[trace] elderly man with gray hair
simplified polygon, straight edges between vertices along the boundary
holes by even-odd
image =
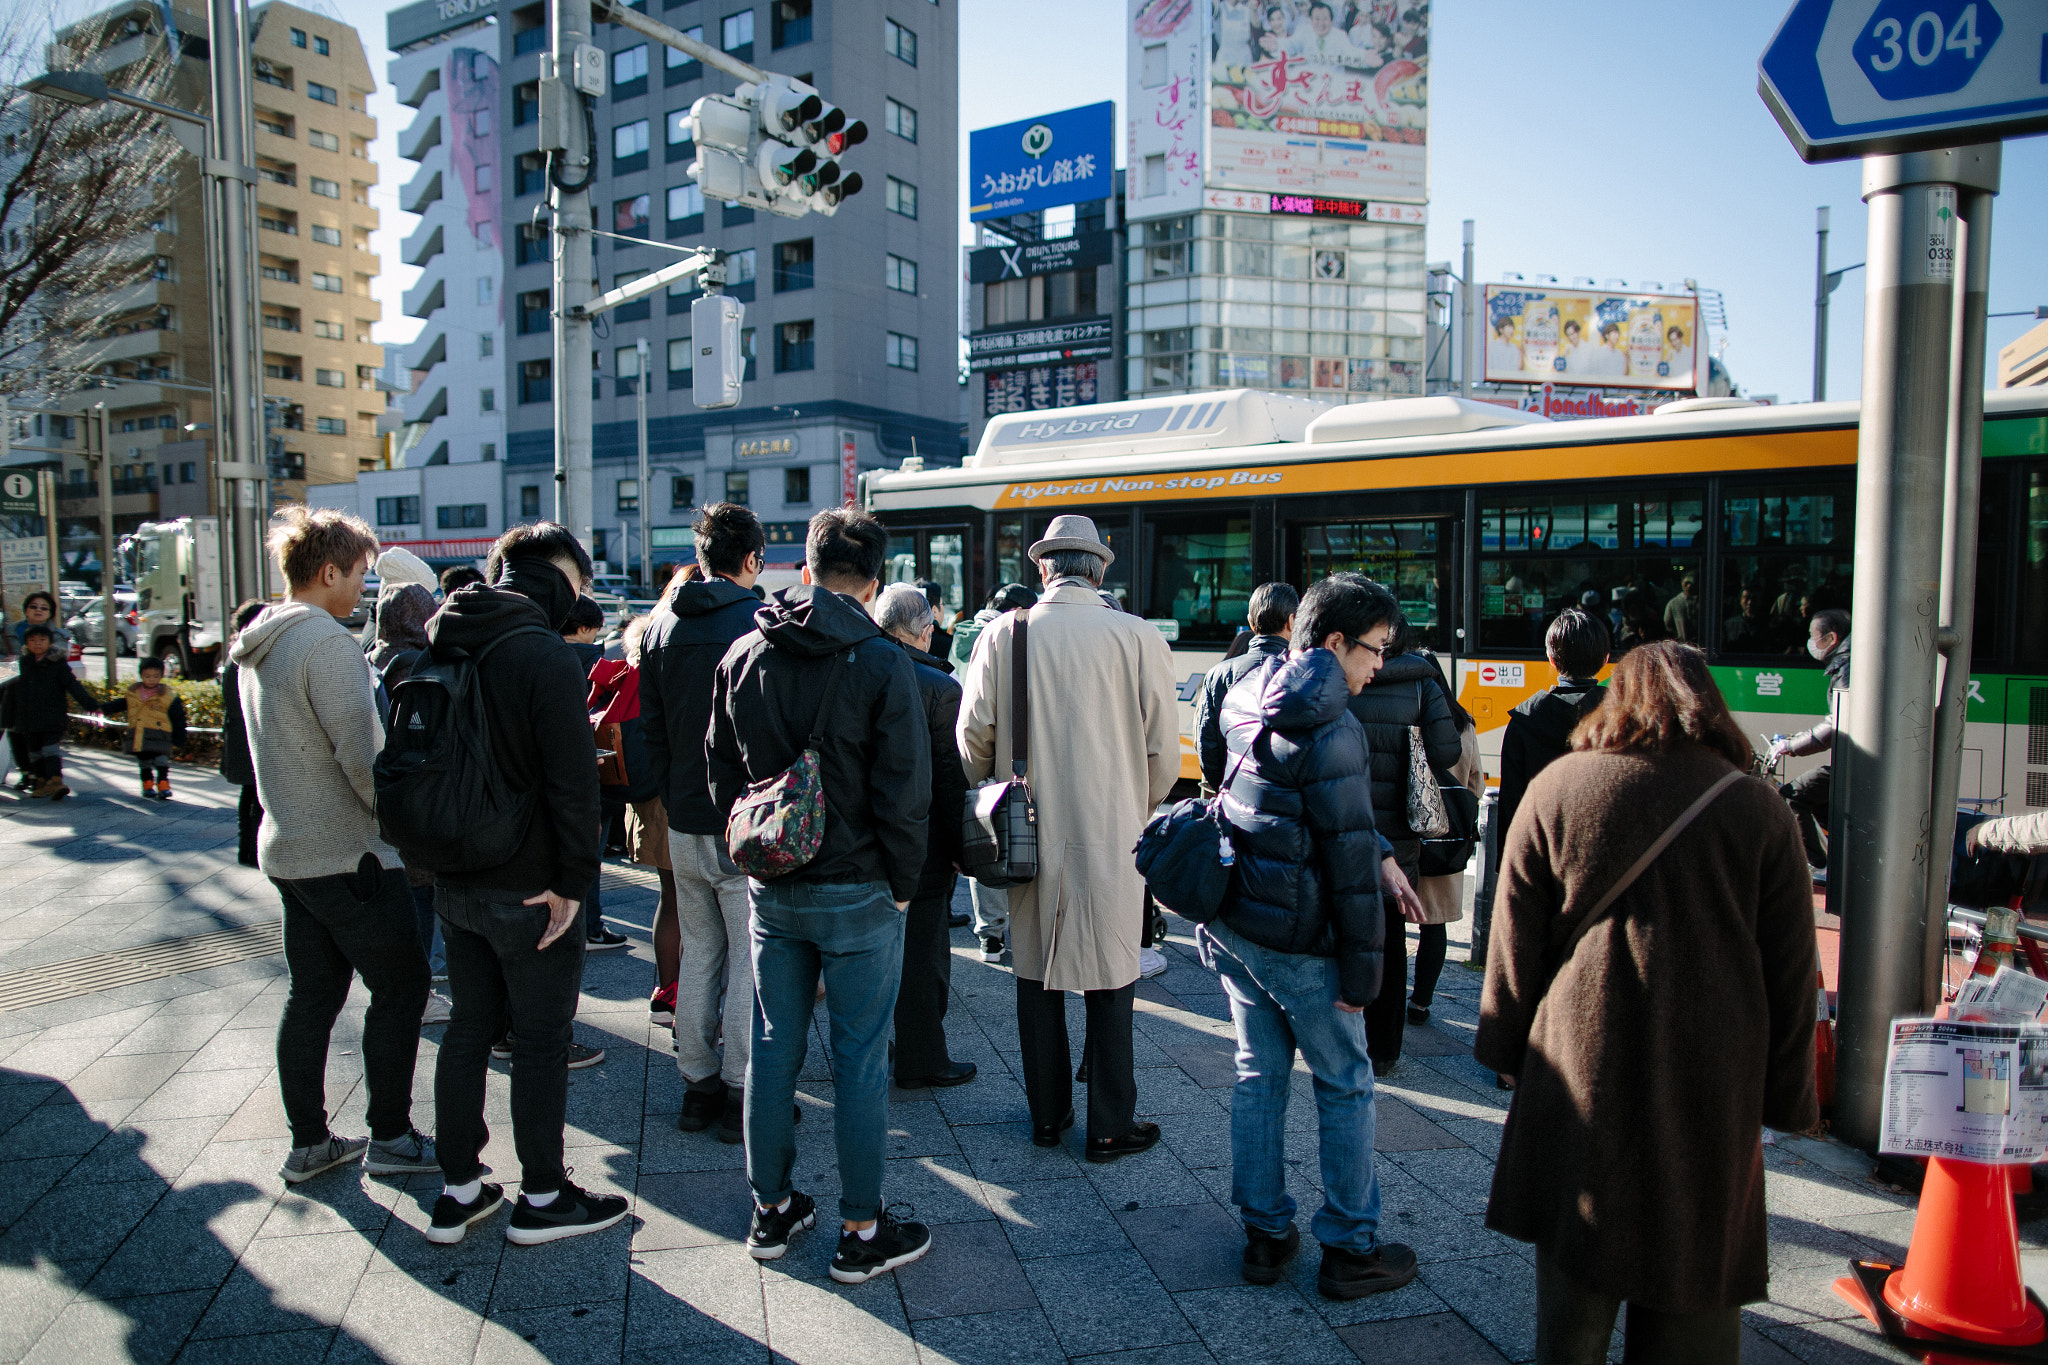
[[[937,622],[927,595],[909,583],[895,583],[877,595],[872,614],[883,634],[910,657],[930,738],[932,771],[927,850],[918,886],[906,913],[901,981],[895,1009],[894,1080],[899,1087],[955,1086],[973,1080],[978,1071],[974,1063],[951,1060],[943,1027],[950,990],[949,909],[955,885],[967,785],[955,738],[962,693],[949,662],[929,652]]]
[[[970,782],[1012,771],[1012,719],[1020,700],[1028,701],[1025,770],[1037,807],[1039,862],[1035,881],[1008,890],[1021,1048],[1035,1143],[1050,1148],[1073,1123],[1072,1066],[1065,1018],[1065,992],[1085,994],[1089,1067],[1087,1160],[1104,1163],[1157,1144],[1159,1125],[1135,1122],[1132,1015],[1143,929],[1144,884],[1129,853],[1144,825],[1180,774],[1181,748],[1172,659],[1163,635],[1140,617],[1110,610],[1098,592],[1114,555],[1088,517],[1061,514],[1029,549],[1047,590],[1030,611],[1006,614],[987,625],[967,667],[958,735]],[[1027,699],[1012,696],[1013,657],[1023,651]]]

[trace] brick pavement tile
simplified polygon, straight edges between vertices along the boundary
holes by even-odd
[[[1491,1073],[1485,1078],[1490,1093],[1482,1094],[1425,1066],[1403,1067],[1395,1077],[1376,1082],[1376,1092],[1403,1102],[1427,1118],[1437,1122],[1462,1119],[1504,1119],[1510,1092],[1491,1091],[1492,1081]]]
[[[21,1012],[42,1026],[44,1038],[52,1040],[93,1037],[118,1039],[147,1024],[164,1007],[161,1001],[121,1008],[108,1008],[109,993],[99,993]],[[10,954],[7,965],[13,970],[17,964]],[[60,1023],[59,1010],[64,1014]]]
[[[158,1011],[146,1023],[126,1035],[103,1055],[102,1062],[112,1058],[149,1053],[176,1053],[188,1057],[203,1048],[231,1017],[232,1013],[173,1012],[167,1007]]]
[[[90,1269],[110,1255],[164,1194],[162,1182],[147,1181],[97,1186],[57,1186],[41,1197],[0,1236],[0,1262],[24,1264],[39,1256],[61,1263],[77,1263]]]
[[[1036,1309],[1037,1303],[1016,1255],[998,1222],[986,1220],[933,1227],[933,1249],[925,1258],[895,1270],[909,1321],[914,1323],[924,1319]]]
[[[116,1039],[112,1036],[99,1035],[68,1037],[52,1037],[46,1034],[14,1051],[8,1061],[9,1068],[17,1072],[38,1075],[61,1082],[68,1082],[92,1065]]]
[[[1233,1159],[1227,1114],[1221,1123],[1214,1114],[1161,1114],[1156,1119],[1162,1130],[1162,1143],[1189,1169],[1228,1167]]]
[[[1452,1036],[1434,1025],[1433,1023],[1420,1026],[1409,1025],[1405,1028],[1402,1046],[1404,1055],[1422,1057],[1469,1055],[1471,1049],[1468,1041]]]
[[[1894,1365],[1902,1358],[1885,1343],[1875,1327],[1859,1316],[1851,1320],[1777,1325],[1761,1329],[1759,1335],[1794,1359],[1811,1365]]]
[[[1459,1213],[1483,1214],[1487,1208],[1494,1176],[1494,1162],[1461,1145],[1453,1149],[1391,1152],[1386,1159],[1408,1174]]]
[[[54,1186],[81,1159],[75,1155],[52,1156],[0,1162],[0,1231],[11,1226],[33,1203]]]
[[[551,1365],[613,1365],[620,1357],[626,1306],[619,1302],[590,1302],[494,1313],[481,1324],[473,1359],[479,1365],[524,1365],[542,1360]]]
[[[1418,1365],[1505,1365],[1506,1358],[1454,1313],[1439,1313],[1425,1316],[1353,1325],[1339,1329],[1337,1334],[1360,1362],[1402,1361]],[[1745,1348],[1744,1359],[1749,1361],[1749,1352]]]
[[[1001,1222],[1019,1259],[1129,1249],[1129,1238],[1100,1197],[1092,1183],[1078,1176],[1068,1179],[1008,1182],[982,1181],[985,1200]]]
[[[16,1362],[24,1356],[78,1294],[78,1285],[63,1267],[49,1262],[0,1262],[0,1303],[6,1310],[0,1313],[0,1361]]]
[[[1217,1092],[1205,1088],[1192,1076],[1177,1065],[1136,1069],[1137,1095],[1136,1114],[1148,1118],[1164,1114],[1186,1114],[1207,1115],[1215,1113],[1224,1102],[1219,1100]]]
[[[236,1111],[268,1074],[259,1067],[233,1070],[177,1073],[150,1092],[148,1098],[129,1116],[135,1123],[158,1118],[186,1118],[218,1115],[226,1119]]]
[[[1375,1150],[1382,1153],[1424,1151],[1465,1147],[1464,1143],[1444,1127],[1426,1118],[1398,1100],[1389,1097],[1376,1100]],[[1486,1159],[1491,1162],[1493,1156],[1489,1153]]]
[[[1765,1204],[1773,1211],[1815,1218],[1833,1218],[1857,1215],[1893,1213],[1915,1207],[1914,1196],[1894,1194],[1888,1187],[1869,1180],[1852,1182],[1816,1164],[1795,1159],[1778,1169],[1774,1159],[1767,1158]]]
[[[637,1185],[636,1211],[641,1222],[630,1241],[636,1253],[715,1245],[738,1246],[747,1235],[752,1198],[744,1171],[733,1170],[707,1173],[642,1175]]]
[[[103,1141],[111,1130],[139,1101],[129,1098],[98,1101],[89,1105],[71,1102],[67,1093],[60,1091],[30,1111],[0,1135],[0,1160],[30,1159],[39,1156],[82,1155]]]
[[[964,1157],[955,1155],[887,1160],[883,1184],[885,1204],[904,1200],[915,1207],[914,1218],[931,1225],[964,1223],[990,1219],[993,1215],[977,1178],[972,1174]]]
[[[1239,1220],[1212,1202],[1200,1204],[1116,1212],[1115,1217],[1163,1287],[1173,1293],[1244,1285],[1241,1271],[1245,1234]]]
[[[1196,1340],[1196,1333],[1138,1253],[1132,1250],[1046,1257],[1024,1262],[1024,1271],[1062,1346],[1073,1356]]]
[[[649,1111],[642,1124],[639,1166],[642,1173],[674,1173],[744,1169],[744,1146],[723,1144],[715,1137],[715,1128],[695,1133],[684,1133],[675,1128],[675,1111],[660,1113]],[[799,1132],[818,1122],[821,1111],[812,1111]]]
[[[215,1290],[229,1278],[244,1241],[226,1244],[211,1225],[211,1215],[205,1210],[166,1209],[160,1205],[147,1216],[86,1286],[89,1292],[104,1299],[187,1290]]]
[[[123,1125],[98,1144],[65,1178],[67,1183],[85,1184],[157,1179],[172,1181],[203,1152],[223,1122],[218,1118],[209,1118],[153,1120],[140,1128]]]
[[[1248,1365],[1355,1365],[1355,1357],[1310,1304],[1289,1284],[1258,1288],[1240,1283],[1234,1287],[1175,1294],[1174,1300],[1199,1334],[1216,1359]]]
[[[1216,1358],[1198,1340],[1166,1346],[1114,1352],[1072,1358],[1075,1365],[1218,1365]]]
[[[1419,1279],[1512,1361],[1528,1360],[1534,1355],[1536,1298],[1534,1266],[1516,1254],[1439,1263],[1423,1263]]]
[[[1767,1213],[1769,1265],[1772,1273],[1808,1266],[1842,1266],[1848,1259],[1869,1254],[1870,1248],[1855,1236],[1807,1218],[1773,1212]]]
[[[768,1360],[766,1313],[758,1264],[732,1246],[711,1246],[650,1253],[635,1258],[628,1294],[623,1349],[624,1365],[671,1365],[684,1356],[694,1365],[758,1365]]]
[[[1493,1119],[1477,1118],[1436,1120],[1437,1126],[1473,1149],[1490,1161],[1497,1160],[1505,1115]]]
[[[276,1039],[273,1029],[231,1028],[224,1023],[204,1043],[181,1070],[193,1072],[275,1067]]]
[[[202,1338],[248,1336],[338,1326],[370,1258],[371,1242],[351,1231],[282,1238],[259,1238],[251,1242],[192,1335]]]
[[[1163,1142],[1148,1151],[1103,1164],[1083,1163],[1083,1172],[1097,1189],[1104,1203],[1113,1210],[1211,1202],[1211,1194]]]
[[[280,1333],[188,1340],[178,1355],[179,1365],[321,1365],[338,1334],[334,1328],[305,1328]]]
[[[384,1181],[366,1177],[358,1162],[333,1169],[298,1185],[284,1186],[257,1236],[263,1240],[298,1239],[352,1232],[369,1232],[372,1243],[390,1219],[392,1206],[403,1197],[403,1191]],[[272,1171],[272,1189],[284,1184]]]
[[[885,1154],[891,1158],[961,1155],[960,1143],[932,1091],[891,1092],[934,1097],[923,1100],[892,1100],[888,1113],[888,1131],[885,1143]],[[990,1072],[985,1071],[964,1088],[977,1087]]]
[[[1913,1210],[1901,1210],[1895,1212],[1826,1217],[1826,1225],[1854,1236],[1869,1248],[1871,1256],[1902,1261],[1909,1248],[1916,1215]]]
[[[768,1342],[777,1357],[803,1365],[917,1365],[918,1355],[905,1314],[900,1289],[893,1275],[883,1275],[859,1286],[844,1286],[825,1279],[799,1279],[781,1271],[781,1262],[769,1263],[762,1277]]]
[[[1011,1124],[1028,1137],[1029,1111],[1022,1084],[1008,1075],[987,1074],[979,1077],[970,1084],[942,1089],[937,1096],[938,1107],[948,1123],[958,1125]],[[1076,1106],[1079,1113],[1083,1103],[1080,1088],[1076,1087]]]
[[[1235,1084],[1236,1077],[1234,1046],[1219,1040],[1191,1041],[1160,1044],[1161,1050],[1197,1084],[1206,1088],[1227,1088]]]
[[[1019,1122],[962,1124],[953,1127],[952,1132],[976,1177],[982,1180],[1004,1182],[1056,1179],[1081,1175],[1081,1129],[1078,1120],[1075,1128],[1066,1133],[1060,1147],[1042,1148],[1033,1143],[1028,1118]]]
[[[913,1318],[910,1325],[917,1342],[919,1359],[926,1365],[1064,1365],[1069,1359],[1054,1336],[1043,1312],[1034,1305],[1028,1309],[928,1319]]]
[[[1849,1273],[1849,1257],[1791,1267],[1773,1268],[1769,1276],[1769,1300],[1744,1306],[1745,1316],[1760,1327],[1773,1323],[1847,1319],[1856,1315],[1856,1310],[1833,1293],[1834,1280]]]
[[[637,1222],[631,1211],[621,1223],[603,1231],[534,1246],[506,1246],[492,1289],[491,1312],[493,1316],[533,1309],[585,1305],[624,1299],[627,1289],[631,1241]],[[484,1231],[492,1232],[495,1225],[485,1225]],[[501,1227],[494,1234],[503,1237]]]
[[[135,1365],[166,1365],[212,1298],[210,1289],[107,1301],[86,1292],[73,1299],[23,1360],[24,1365],[85,1365],[102,1361],[131,1362]]]
[[[133,1055],[103,1055],[71,1079],[67,1087],[74,1097],[81,1099],[148,1097],[166,1083],[192,1054],[187,1051]]]
[[[482,1309],[490,1288],[479,1276],[452,1286],[402,1273],[365,1273],[357,1283],[341,1323],[341,1332],[327,1358],[328,1365],[374,1365],[438,1365],[474,1356],[483,1322]]]

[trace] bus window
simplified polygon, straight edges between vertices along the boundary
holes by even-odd
[[[1022,519],[999,519],[996,523],[994,542],[995,558],[995,583],[991,589],[1014,583],[1025,583],[1023,524]],[[1031,586],[1036,586],[1034,573]]]
[[[1129,519],[1125,516],[1109,516],[1095,515],[1093,519],[1102,538],[1115,557],[1105,572],[1102,589],[1114,595],[1130,609],[1132,556]],[[1044,536],[1054,513],[1035,514],[1028,523],[1028,538],[1023,543],[1025,548]],[[1035,564],[1022,564],[1020,578],[1003,580],[1021,582],[1039,593],[1044,591],[1041,576]],[[998,522],[999,559],[1001,555],[1001,528],[1008,523]]]
[[[1358,571],[1393,590],[1419,645],[1434,649],[1449,648],[1439,607],[1441,586],[1449,577],[1444,558],[1449,549],[1445,523],[1436,519],[1401,521],[1348,521],[1296,527],[1298,582],[1308,586],[1338,571]]]
[[[929,578],[940,585],[943,610],[940,614],[949,620],[964,608],[965,538],[962,534],[933,532],[930,536],[928,546]]]
[[[2027,471],[2021,520],[2022,543],[2018,548],[2020,559],[2018,610],[2013,619],[2020,624],[2030,620],[2038,623],[2035,628],[2020,627],[2015,642],[2016,661],[2022,670],[2035,673],[2048,672],[2048,636],[2037,625],[2048,618],[2048,470],[2038,466]]]
[[[1828,607],[1850,608],[1852,580],[1852,485],[1846,481],[1758,487],[1728,484],[1722,502],[1723,554],[1719,609],[1722,617],[1721,652],[1730,655],[1774,655],[1796,664],[1813,664],[1806,654],[1807,624],[1814,612]]]
[[[917,545],[918,531],[897,531],[890,535],[886,551],[881,582],[884,586],[897,582],[914,583],[919,579]]]
[[[1540,652],[1549,623],[1566,607],[1580,607],[1607,623],[1618,655],[1638,643],[1667,638],[1698,639],[1698,557],[1693,553],[1703,529],[1704,490],[1694,488],[1644,489],[1625,496],[1613,490],[1560,489],[1481,500],[1478,649]]]
[[[1228,644],[1246,623],[1250,593],[1257,584],[1253,570],[1250,516],[1242,512],[1234,514],[1202,513],[1170,517],[1147,518],[1145,532],[1149,553],[1149,592],[1144,616],[1155,619],[1172,618],[1179,623],[1178,642]]]

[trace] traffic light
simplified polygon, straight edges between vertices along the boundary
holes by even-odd
[[[738,85],[733,96],[703,96],[691,108],[699,159],[690,168],[706,198],[768,211],[794,219],[815,211],[829,216],[863,185],[859,174],[842,169],[836,158],[867,139],[867,124],[826,103],[812,86],[778,73],[765,73],[760,81]]]

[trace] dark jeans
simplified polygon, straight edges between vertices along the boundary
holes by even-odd
[[[914,897],[906,911],[901,980],[894,1013],[896,1047],[895,1074],[900,1077],[915,1079],[932,1075],[951,1063],[943,1024],[949,1001],[951,959],[948,920],[951,898],[950,889],[945,893]]]
[[[1365,1011],[1369,1055],[1376,1064],[1385,1065],[1400,1058],[1405,1027],[1407,971],[1407,923],[1392,895],[1383,895],[1384,921],[1383,974],[1379,993]],[[1411,869],[1405,868],[1412,886],[1416,878]]]
[[[1779,788],[1795,815],[1808,863],[1815,868],[1827,868],[1828,853],[1820,835],[1829,828],[1832,779],[1832,765],[1825,765],[1809,770]]]
[[[425,957],[419,952],[410,898],[402,871],[391,867],[366,878],[353,874],[294,880],[272,879],[283,901],[285,950],[291,986],[276,1038],[280,1088],[295,1147],[313,1146],[330,1136],[323,1088],[332,1026],[349,993],[352,975],[360,973],[370,993],[362,1046],[371,1137],[380,1140],[402,1137],[410,1130],[410,1107],[420,1023],[429,987]]]
[[[1448,937],[1446,924],[1426,924],[1419,926],[1419,940],[1415,957],[1412,1003],[1421,1008],[1429,1008],[1446,959]]]
[[[1132,1132],[1136,1100],[1132,1024],[1136,983],[1118,989],[1085,992],[1086,1030],[1085,1048],[1090,1070],[1087,1135],[1090,1140],[1122,1138]],[[1065,1015],[1066,992],[1051,990],[1020,975],[1016,978],[1018,1019],[1028,1103],[1034,1127],[1052,1127],[1071,1111],[1074,1069]]]
[[[1566,1276],[1554,1256],[1539,1244],[1537,1260],[1538,1287],[1536,1365],[1604,1365],[1608,1358],[1610,1335],[1623,1300],[1580,1285]],[[1664,1312],[1631,1302],[1626,1306],[1624,1365],[1738,1365],[1741,1357],[1741,1312],[1739,1308],[1684,1314]]]
[[[584,899],[581,911],[579,927],[587,939],[595,937],[603,931],[601,899],[602,872],[601,868]]]
[[[422,952],[429,964],[430,974],[445,975],[445,962],[437,952],[438,920],[435,902],[435,887],[433,883],[413,884],[409,879],[408,884],[413,903],[419,940]]]
[[[62,772],[62,752],[61,745],[64,735],[63,730],[19,732],[22,746],[17,755],[25,752],[26,758],[22,765],[25,771],[40,779],[60,777]]]
[[[574,923],[544,951],[536,949],[549,921],[546,905],[526,906],[520,893],[435,886],[452,1000],[452,1014],[442,1041],[436,1073],[437,1147],[445,1180],[461,1185],[480,1175],[480,1154],[490,1135],[484,1116],[484,1091],[491,1047],[509,1016],[512,1042],[511,1114],[524,1191],[545,1194],[563,1185],[568,1053],[586,949]]]
[[[263,815],[256,786],[252,782],[241,787],[237,813],[238,833],[238,861],[241,865],[253,868],[258,867],[258,834]]]

